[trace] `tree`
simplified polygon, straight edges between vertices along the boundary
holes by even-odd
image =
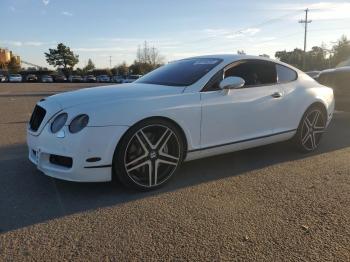
[[[104,69],[95,69],[94,68],[93,73],[95,76],[100,75],[107,75],[111,76],[112,74],[111,70],[108,68]]]
[[[278,51],[275,53],[275,57],[284,62],[292,65],[305,71],[316,70],[323,70],[327,68],[339,66],[346,63],[345,61],[349,61],[350,57],[350,42],[346,36],[342,36],[332,48],[328,49],[324,43],[320,46],[315,46],[309,51],[307,51],[305,55],[303,50],[297,48],[292,51]],[[304,54],[306,57],[306,65],[303,64],[303,60]]]
[[[240,55],[246,55],[245,51],[243,50],[237,50],[237,54]]]
[[[15,56],[12,56],[10,61],[7,66],[7,67],[9,71],[9,72],[14,73],[18,73],[21,69],[21,67],[18,61]]]
[[[79,68],[78,67],[75,71],[76,74],[81,76],[84,75],[85,71],[84,73],[84,69]]]
[[[45,53],[47,63],[55,67],[61,68],[64,74],[68,75],[69,71],[70,73],[74,67],[79,61],[79,56],[74,54],[70,49],[70,48],[66,46],[62,43],[57,44],[57,49],[49,49],[49,53]]]
[[[292,51],[287,52],[286,50],[282,51],[278,51],[275,53],[275,57],[279,59],[281,61],[289,64],[301,69],[303,66],[303,58],[304,54],[303,50],[296,48]]]
[[[335,66],[344,61],[350,58],[350,42],[344,34],[338,41],[336,45],[333,46],[332,50],[333,54],[332,61],[333,66]]]
[[[121,75],[126,76],[129,72],[129,68],[126,63],[125,60],[123,63],[115,67],[111,70],[114,76],[115,75]]]
[[[91,59],[89,59],[87,64],[83,69],[84,73],[86,73],[95,69],[95,66]]]
[[[145,41],[142,47],[138,46],[135,63],[129,67],[133,72],[133,74],[143,74],[147,73],[164,64],[164,57],[160,55],[160,53],[158,49],[153,46],[154,47],[149,47],[147,41]]]
[[[327,52],[324,46],[322,47],[315,46],[308,52],[307,53],[306,57],[307,59],[307,65],[306,63],[307,70],[321,70],[325,69],[328,65],[327,59],[326,56]]]
[[[155,69],[151,64],[147,63],[141,63],[137,61],[133,61],[135,62],[129,67],[129,72],[133,74],[139,74],[143,75],[146,74],[151,71]]]

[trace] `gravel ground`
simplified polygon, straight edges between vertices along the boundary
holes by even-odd
[[[49,94],[83,87],[83,84],[0,84],[0,261],[125,261],[146,260],[247,261],[350,261],[350,113],[337,112],[319,150],[313,154],[302,155],[294,151],[289,143],[282,143],[186,163],[170,183],[157,192],[140,193],[126,190],[117,183],[103,183],[83,184],[60,181],[44,176],[28,162],[25,144],[25,125],[37,100]]]

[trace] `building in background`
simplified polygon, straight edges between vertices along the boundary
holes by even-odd
[[[0,69],[6,69],[8,65],[11,61],[12,60],[14,60],[16,64],[20,65],[21,63],[21,61],[20,56],[15,55],[13,52],[8,49],[0,47]]]
[[[10,62],[11,58],[11,51],[10,51],[7,49],[0,48],[0,63],[6,64]]]

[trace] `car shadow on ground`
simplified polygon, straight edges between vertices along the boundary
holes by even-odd
[[[23,144],[0,148],[0,233],[2,233],[68,215],[104,207],[111,206],[176,190],[220,179],[244,174],[250,171],[285,162],[295,160],[350,147],[350,113],[338,113],[324,137],[321,145],[317,152],[305,155],[297,152],[289,142],[285,142],[247,150],[190,162],[184,164],[173,179],[169,183],[159,190],[151,192],[137,192],[126,189],[117,182],[107,183],[77,183],[62,181],[45,176],[32,165],[27,158],[27,147]]]

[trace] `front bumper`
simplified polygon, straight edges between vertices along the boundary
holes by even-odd
[[[58,137],[50,131],[49,125],[46,125],[38,135],[32,134],[28,129],[27,134],[27,142],[29,150],[29,158],[32,163],[36,165],[38,169],[47,175],[56,178],[70,181],[83,182],[100,182],[111,181],[112,175],[112,167],[113,155],[118,142],[128,127],[126,126],[87,127],[77,134],[73,134],[69,133],[67,125],[62,129],[66,135],[62,138]],[[72,166],[65,166],[52,162],[52,155],[68,157],[72,159]],[[94,159],[94,162],[88,162],[87,159]]]

